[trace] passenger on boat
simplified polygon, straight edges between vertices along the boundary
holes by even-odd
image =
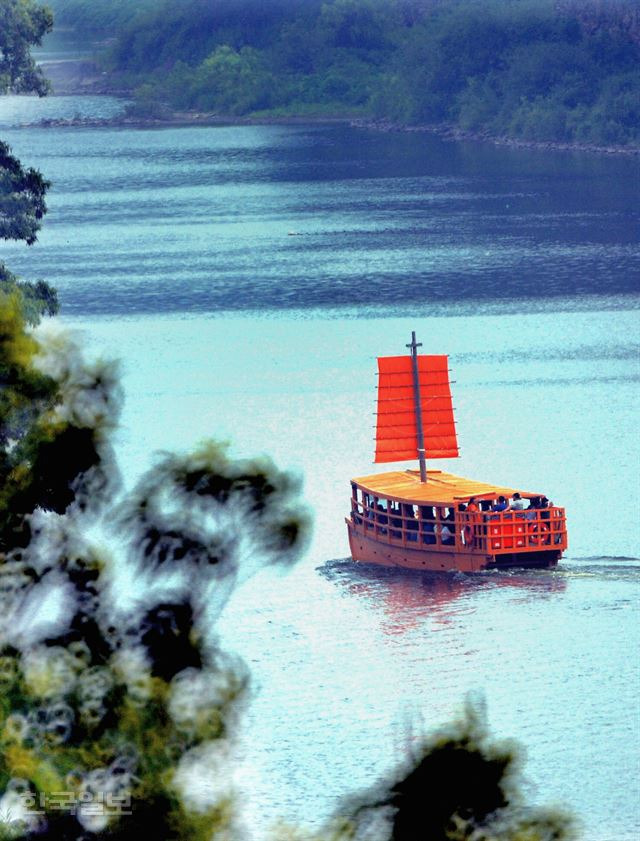
[[[478,506],[476,502],[475,497],[471,497],[467,505],[467,512],[472,513],[477,512],[478,510]]]
[[[417,509],[414,509],[414,506],[410,504],[405,504],[403,507],[403,514],[406,519],[405,527],[408,532],[406,536],[409,541],[417,541],[417,534],[413,534],[413,532],[417,532],[419,528],[418,515]]]
[[[512,500],[510,507],[513,510],[524,510],[524,501],[519,492],[514,492]]]
[[[386,505],[386,512],[388,515],[388,520],[389,524],[394,525],[400,527],[402,526],[402,522],[397,515],[401,515],[401,511],[400,504],[393,501],[388,501]]]
[[[436,544],[435,529],[435,522],[428,520],[423,522],[422,528],[423,532],[423,542],[427,544]]]
[[[493,504],[491,510],[497,512],[499,512],[507,510],[508,506],[506,499],[502,494],[498,498],[497,502]]]
[[[530,519],[533,520],[537,518],[537,512],[539,505],[540,501],[540,497],[532,497],[529,502],[529,505],[525,512],[526,519]]]
[[[441,528],[441,540],[443,544],[450,545],[454,543],[454,533],[445,522]]]
[[[541,519],[550,519],[551,514],[550,513],[549,508],[551,504],[546,496],[541,498],[539,505],[539,509],[542,511],[540,515]]]

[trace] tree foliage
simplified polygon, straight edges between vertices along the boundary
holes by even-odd
[[[117,27],[122,27],[131,23],[136,17],[157,8],[164,0],[89,0],[47,0],[47,4],[53,11],[57,25],[72,27],[84,32],[100,32]]]
[[[0,4],[0,94],[13,91],[17,93],[34,92],[40,95],[45,95],[49,88],[48,84],[41,70],[36,65],[30,53],[30,47],[40,45],[45,34],[51,30],[53,23],[53,18],[49,9],[33,0],[3,0]]]
[[[41,173],[32,168],[25,169],[17,158],[11,154],[10,146],[0,141],[0,239],[24,240],[29,246],[35,242],[46,210],[45,195],[51,183],[44,179]]]
[[[0,94],[8,91],[46,93],[49,85],[35,65],[29,51],[31,46],[40,43],[43,36],[52,26],[52,18],[48,10],[28,0],[0,0]],[[37,169],[24,167],[5,142],[0,141],[0,239],[24,241],[28,245],[35,243],[46,209],[45,195],[51,185]],[[20,280],[0,261],[0,296],[18,292],[23,305],[23,312],[30,323],[36,323],[43,314],[53,315],[59,308],[55,289],[41,279],[35,283]]]
[[[8,145],[0,140],[0,239],[23,241],[30,246],[36,241],[46,210],[45,195],[51,184],[35,168],[25,168],[12,153]],[[42,315],[54,315],[59,309],[56,290],[43,280],[35,282],[21,281],[0,261],[0,296],[17,293],[22,304],[23,314],[30,323],[36,324]]]
[[[581,4],[548,0],[413,0],[280,0],[267,4],[251,0],[191,0],[179,6],[159,3],[123,27],[105,65],[134,87],[143,83],[146,107],[159,100],[175,108],[194,108],[232,116],[267,110],[288,113],[331,112],[369,115],[399,123],[445,123],[474,131],[530,139],[625,144],[638,144],[640,103],[638,13],[632,0],[605,3],[589,0]]]

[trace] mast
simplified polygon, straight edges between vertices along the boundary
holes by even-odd
[[[422,419],[422,413],[418,364],[417,349],[423,345],[417,342],[415,331],[412,331],[412,339],[411,344],[406,345],[411,351],[415,413],[417,432],[417,446],[420,470],[420,479],[421,483],[426,483],[427,479],[423,430]]]

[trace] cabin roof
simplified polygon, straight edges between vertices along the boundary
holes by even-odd
[[[421,483],[419,471],[412,470],[381,473],[352,479],[354,483],[375,495],[411,502],[442,503],[467,500],[471,497],[482,498],[493,498],[500,495],[509,497],[518,491],[524,499],[542,495],[516,488],[497,486],[458,476],[438,470],[428,470],[426,483]]]

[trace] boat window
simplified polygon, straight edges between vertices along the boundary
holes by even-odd
[[[420,506],[420,512],[422,520],[427,520],[431,521],[435,520],[435,509],[431,506]]]
[[[402,505],[403,511],[403,516],[414,520],[418,518],[418,506],[408,503]]]
[[[351,485],[352,489],[352,497],[357,501],[361,501],[361,492],[359,488],[354,484],[352,483]]]
[[[379,526],[387,525],[388,521],[387,508],[388,510],[388,500],[385,498],[380,498],[376,497],[376,510],[375,519]],[[380,533],[387,534],[386,529],[380,529]]]
[[[408,531],[407,535],[407,539],[413,541],[417,541],[417,535],[411,532],[417,532],[419,527],[418,516],[418,506],[411,504],[404,504],[403,508],[404,510],[404,515],[406,519],[404,526]]]

